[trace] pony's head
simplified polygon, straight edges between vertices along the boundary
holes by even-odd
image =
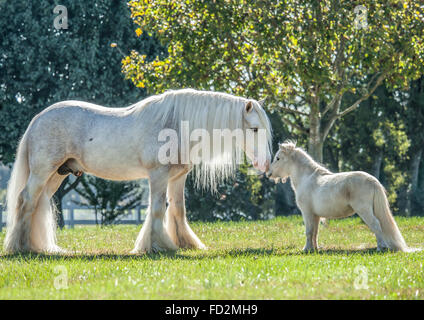
[[[240,145],[241,149],[245,152],[246,156],[251,160],[254,167],[263,172],[268,171],[271,160],[271,128],[269,120],[262,106],[263,101],[248,100],[245,105],[243,112],[243,129],[245,133],[245,137],[243,145]]]
[[[267,171],[267,176],[277,182],[280,178],[283,184],[290,175],[293,162],[293,158],[296,148],[296,144],[291,141],[285,141],[284,143],[280,143],[278,152],[276,154],[268,172]]]

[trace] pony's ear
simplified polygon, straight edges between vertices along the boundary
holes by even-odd
[[[291,142],[286,142],[284,143],[279,143],[279,148],[283,153],[288,154],[295,150],[295,144]]]
[[[279,143],[279,147],[280,151],[284,154],[287,154],[288,152],[287,145],[286,145],[283,143]]]
[[[258,101],[258,103],[262,106],[263,106],[267,98],[268,97],[264,97],[264,98]]]
[[[245,108],[246,113],[248,113],[252,111],[253,109],[253,105],[251,101],[250,101],[246,103]]]

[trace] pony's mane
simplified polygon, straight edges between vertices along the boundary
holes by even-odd
[[[295,161],[299,163],[303,166],[307,167],[321,174],[331,174],[331,171],[326,168],[322,165],[317,162],[302,148],[296,146],[296,142],[290,140],[286,140],[283,144],[280,144],[280,148],[290,153]]]
[[[201,128],[207,130],[212,138],[213,129],[225,129],[234,130],[243,128],[243,119],[244,109],[247,102],[251,101],[255,110],[257,113],[262,124],[267,131],[268,149],[271,154],[271,142],[272,136],[270,122],[264,110],[256,100],[248,99],[224,93],[207,91],[200,91],[192,89],[184,89],[180,90],[171,90],[159,95],[152,96],[128,108],[134,108],[134,113],[146,119],[151,123],[159,123],[165,128],[171,128],[176,130],[179,136],[179,130],[181,121],[187,121],[190,129],[190,134],[193,130]],[[212,190],[216,190],[218,183],[223,180],[233,175],[238,163],[241,163],[243,158],[243,152],[237,148],[232,148],[232,154],[223,154],[221,158],[217,158],[213,161],[209,163],[203,163],[194,167],[195,181],[198,186],[209,186]]]

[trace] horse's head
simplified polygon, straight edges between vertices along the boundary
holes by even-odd
[[[269,168],[271,161],[271,128],[269,120],[260,102],[253,100],[249,100],[245,105],[243,117],[243,128],[245,135],[244,144],[242,148],[248,158],[251,160],[254,167],[261,171],[266,172]]]
[[[287,141],[279,144],[279,149],[275,156],[273,161],[267,174],[268,177],[275,180],[277,183],[280,178],[283,184],[290,175],[293,157],[293,154],[296,148],[295,142]]]

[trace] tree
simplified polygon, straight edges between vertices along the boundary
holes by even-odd
[[[394,211],[403,213],[404,205],[402,204],[404,200],[403,193],[406,189],[407,179],[407,159],[411,142],[405,130],[410,126],[402,113],[402,102],[398,96],[398,92],[391,92],[384,86],[380,86],[371,98],[363,102],[363,106],[353,113],[346,116],[344,120],[335,125],[334,133],[326,145],[325,162],[331,163],[335,171],[353,171],[360,170],[365,171],[373,175],[383,183],[387,190],[389,200]],[[352,94],[347,94],[345,103],[348,104],[358,98]]]
[[[139,38],[133,29],[129,10],[125,2],[117,0],[99,0],[94,3],[80,0],[51,1],[46,0],[32,1],[17,0],[15,1],[0,1],[0,161],[5,164],[11,164],[14,160],[14,156],[18,142],[33,117],[47,106],[62,100],[84,100],[112,107],[126,106],[139,100],[146,95],[145,90],[137,88],[122,76],[120,62],[123,56],[116,48],[111,47],[111,43],[115,43],[124,50],[131,47],[149,56],[155,56],[162,51],[162,47],[153,39],[145,35]],[[52,12],[57,4],[65,5],[68,12],[68,29],[55,29],[53,23],[58,14]],[[55,196],[59,209],[66,190],[77,185],[68,183],[60,188]],[[59,214],[59,223],[64,218]]]
[[[266,219],[270,217],[273,211],[271,198],[273,189],[273,183],[267,179],[247,174],[248,166],[242,165],[234,177],[226,182],[218,185],[217,192],[211,193],[204,190],[196,188],[193,179],[188,179],[186,187],[189,190],[186,192],[187,206],[187,214],[190,220],[200,220],[204,221],[223,220],[251,220]]]
[[[309,153],[321,162],[324,142],[336,121],[358,108],[384,82],[392,87],[407,85],[408,81],[421,75],[424,63],[424,43],[423,39],[424,21],[423,6],[417,2],[392,0],[388,1],[337,1],[333,0],[319,1],[294,0],[278,1],[201,1],[189,0],[181,2],[131,0],[130,5],[133,19],[140,26],[139,33],[146,32],[155,36],[168,48],[168,56],[159,56],[152,60],[134,50],[123,62],[123,71],[135,84],[155,92],[169,88],[187,86],[231,92],[235,94],[259,98],[266,96],[269,109],[281,109],[286,113],[283,119],[296,135],[302,134],[307,136]],[[355,93],[358,98],[349,105],[341,104],[347,92]]]
[[[424,206],[424,198],[419,196],[419,175],[422,164],[424,148],[424,77],[422,77],[417,80],[412,82],[409,90],[404,93],[406,102],[403,106],[403,114],[408,124],[407,129],[407,134],[411,142],[411,146],[409,152],[409,184],[407,194],[407,199],[406,210],[408,215],[422,210]]]

